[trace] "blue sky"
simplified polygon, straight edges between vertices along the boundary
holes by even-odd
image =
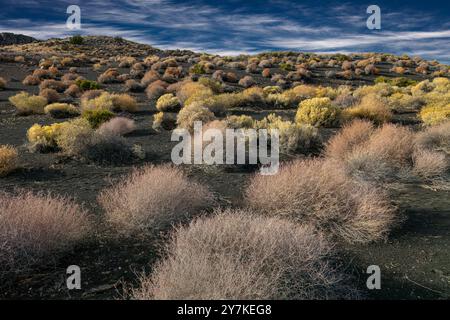
[[[121,36],[128,39],[150,44],[163,49],[178,48],[222,54],[252,53],[275,50],[288,50],[314,52],[383,52],[416,55],[450,64],[450,1],[423,0],[419,1],[374,0],[368,1],[298,1],[276,0],[266,1],[244,0],[212,1],[201,0],[189,1],[167,0],[110,0],[92,1],[70,0],[0,0],[0,31],[22,33],[42,39],[80,34]],[[68,16],[66,9],[71,4],[80,5],[82,30],[75,32],[67,29],[65,23]],[[369,30],[366,26],[367,15],[366,8],[374,3],[381,8],[381,30]]]

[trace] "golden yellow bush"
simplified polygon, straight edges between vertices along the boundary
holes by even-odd
[[[170,93],[162,95],[157,101],[156,106],[156,107],[159,111],[163,112],[168,111],[178,111],[181,106],[179,99],[177,97]]]
[[[135,98],[127,94],[113,94],[111,95],[113,107],[113,111],[120,111],[135,112],[138,110],[138,106],[137,102]]]
[[[313,98],[302,101],[299,106],[296,116],[296,122],[299,124],[308,124],[316,127],[323,126],[328,127],[336,125],[340,120],[340,116],[341,110],[332,104],[331,100],[328,98]]]
[[[76,116],[80,114],[78,108],[71,104],[63,103],[54,103],[46,106],[44,110],[45,113],[50,115],[55,118],[64,118],[69,117]]]
[[[42,126],[38,124],[34,124],[33,126],[29,128],[27,132],[27,136],[28,140],[33,148],[44,149],[52,148],[56,148],[57,144],[56,139],[58,135],[63,124],[59,123],[55,123],[51,125],[46,125]]]
[[[385,98],[378,96],[374,94],[370,94],[363,97],[360,103],[355,106],[350,108],[344,109],[343,113],[343,117],[348,120],[357,119],[367,119],[379,124],[384,123],[390,121],[392,117],[392,113],[389,109],[388,102]]]
[[[177,91],[176,94],[182,104],[187,105],[186,101],[192,96],[194,95],[199,98],[196,100],[206,97],[212,96],[213,94],[212,90],[204,85],[203,85],[199,83],[187,81],[180,86]]]
[[[235,116],[237,115],[234,115],[226,117],[227,127],[234,129],[247,128],[252,128],[254,125],[254,121],[252,117],[245,115]]]
[[[35,95],[31,96],[26,92],[22,92],[18,94],[9,98],[9,101],[17,108],[17,113],[21,115],[38,114],[44,114],[44,109],[48,102],[46,98],[39,96]]]
[[[445,104],[429,104],[422,108],[419,115],[421,120],[427,125],[437,125],[445,122],[450,119],[450,103]]]
[[[18,152],[16,148],[12,146],[6,145],[0,145],[0,177],[6,176],[7,175],[11,172],[17,168],[18,154]]]

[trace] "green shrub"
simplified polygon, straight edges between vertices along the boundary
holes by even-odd
[[[80,79],[76,81],[76,84],[80,89],[85,90],[97,90],[101,88],[101,87],[96,81],[86,80],[84,80]]]
[[[97,128],[102,124],[108,121],[114,117],[115,115],[114,113],[108,110],[102,109],[95,109],[91,110],[87,110],[83,111],[82,116],[85,119],[90,123],[91,127],[96,129]]]
[[[74,35],[76,36],[72,36],[69,40],[70,44],[76,45],[80,45],[83,44],[83,40],[82,36],[78,35]]]

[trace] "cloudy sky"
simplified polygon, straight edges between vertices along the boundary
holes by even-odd
[[[315,52],[383,52],[416,55],[450,64],[450,0],[399,1],[395,0],[346,1],[230,0],[215,1],[209,0],[96,0],[0,0],[0,32],[10,32],[21,33],[42,39],[80,34],[121,36],[128,39],[153,45],[160,48],[178,48],[222,54],[252,53],[271,50],[289,50]],[[73,32],[66,27],[68,5],[78,5],[81,9],[82,30]],[[365,24],[369,16],[366,12],[367,6],[377,4],[381,9],[381,30],[369,30]]]

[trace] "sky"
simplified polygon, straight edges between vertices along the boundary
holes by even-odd
[[[0,0],[0,32],[11,32],[29,35],[39,39],[70,36],[75,34],[120,36],[127,39],[152,45],[162,49],[186,49],[224,55],[250,54],[266,51],[297,51],[326,53],[339,52],[345,53],[358,52],[383,52],[399,54],[417,55],[427,59],[436,59],[441,62],[450,64],[450,0],[399,1],[395,0],[345,1],[231,0],[214,1],[210,0],[99,0],[95,1],[81,0]],[[81,30],[69,30],[65,23],[70,14],[66,13],[68,5],[78,5],[81,10]],[[381,30],[368,30],[366,23],[370,15],[366,12],[368,5],[378,5],[381,10]]]

